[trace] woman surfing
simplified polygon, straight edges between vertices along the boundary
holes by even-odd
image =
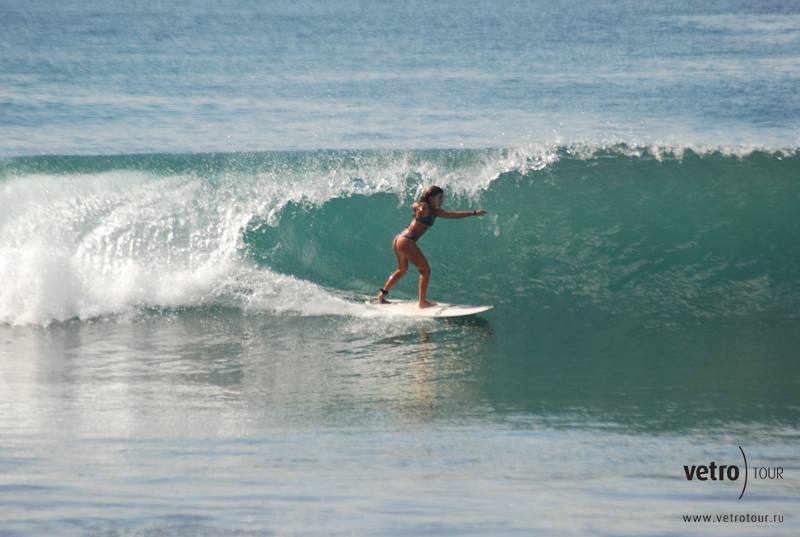
[[[380,291],[377,300],[382,303],[386,301],[386,297],[389,292],[408,271],[409,262],[415,266],[421,274],[419,282],[419,308],[435,307],[436,303],[427,301],[426,297],[431,271],[426,259],[416,244],[417,240],[432,226],[437,218],[458,219],[473,216],[482,216],[488,214],[485,210],[449,212],[441,208],[444,196],[442,188],[435,186],[429,186],[418,202],[413,203],[414,218],[407,228],[395,237],[392,244],[397,260],[398,268],[389,278],[384,287]]]

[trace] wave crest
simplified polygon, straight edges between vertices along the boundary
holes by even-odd
[[[68,319],[134,315],[146,308],[169,309],[223,305],[250,311],[354,314],[333,288],[355,296],[372,293],[392,269],[391,238],[408,222],[411,202],[431,183],[447,191],[446,208],[457,210],[488,209],[488,218],[441,223],[420,244],[433,265],[435,291],[451,300],[485,300],[512,304],[519,298],[541,304],[566,300],[567,308],[588,305],[629,315],[696,316],[734,315],[780,308],[795,314],[800,262],[792,238],[800,234],[800,225],[791,201],[800,196],[798,151],[620,145],[570,146],[485,150],[391,151],[341,151],[231,155],[108,157],[39,157],[0,161],[0,282],[0,323],[41,324]],[[411,283],[397,292],[413,295]]]

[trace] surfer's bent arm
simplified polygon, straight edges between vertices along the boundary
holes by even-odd
[[[416,218],[424,217],[428,216],[423,216],[424,212],[430,214],[431,209],[428,203],[422,202],[416,202],[412,204],[412,208],[414,211]]]
[[[483,216],[487,214],[487,211],[483,210],[467,211],[456,211],[452,212],[444,210],[440,208],[436,210],[436,217],[441,218],[457,219],[475,216]]]

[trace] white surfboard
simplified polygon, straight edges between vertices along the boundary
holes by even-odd
[[[431,318],[445,318],[469,316],[484,312],[493,308],[493,305],[459,305],[439,302],[436,306],[420,309],[418,301],[391,300],[383,303],[379,303],[374,299],[365,302],[368,306],[384,312],[401,315]]]

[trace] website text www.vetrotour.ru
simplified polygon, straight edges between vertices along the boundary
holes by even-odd
[[[713,523],[781,523],[785,520],[783,515],[765,515],[743,514],[727,514],[725,515],[683,515],[684,522]]]

